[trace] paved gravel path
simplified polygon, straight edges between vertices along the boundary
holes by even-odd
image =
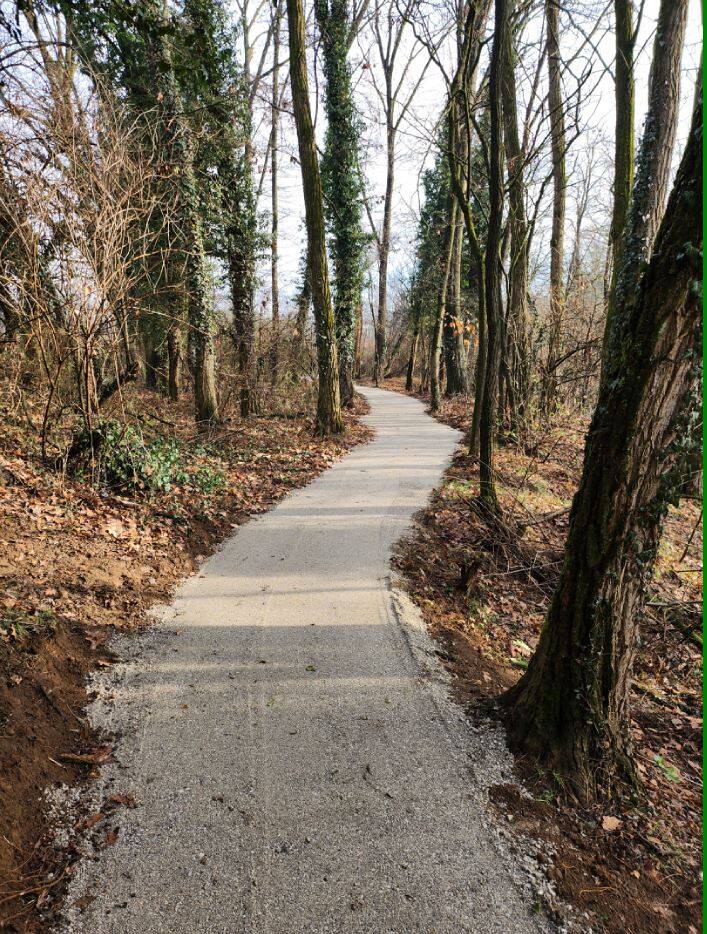
[[[104,697],[92,711],[97,723],[124,733],[117,749],[118,764],[108,767],[100,791],[131,791],[139,806],[121,813],[118,841],[82,864],[70,892],[67,930],[88,934],[370,932],[467,932],[516,934],[542,929],[520,874],[487,817],[483,783],[500,777],[507,765],[496,733],[470,734],[439,679],[433,651],[414,611],[390,587],[389,551],[439,480],[460,435],[427,416],[419,401],[366,387],[375,437],[268,513],[244,526],[183,587],[149,636],[119,646],[128,659],[103,684]]]

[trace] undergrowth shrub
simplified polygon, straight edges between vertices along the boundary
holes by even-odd
[[[103,420],[84,443],[85,449],[93,454],[92,474],[94,483],[101,488],[117,492],[138,493],[150,495],[168,492],[174,487],[189,485],[206,494],[222,489],[226,483],[225,477],[219,469],[209,464],[192,465],[192,456],[174,439],[159,438],[147,440],[139,429],[132,425],[126,425],[114,420]]]

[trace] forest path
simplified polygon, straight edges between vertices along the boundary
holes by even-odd
[[[179,589],[162,622],[143,638],[118,646],[128,660],[108,674],[93,714],[98,723],[121,734],[114,764],[105,768],[101,793],[131,792],[138,807],[122,811],[117,841],[80,866],[69,892],[67,930],[89,934],[366,932],[516,934],[544,929],[503,845],[489,823],[477,771],[498,754],[491,739],[467,732],[434,672],[434,652],[412,610],[390,589],[390,550],[440,478],[461,435],[427,416],[420,401],[397,394],[364,387],[376,436],[270,512],[244,526]]]

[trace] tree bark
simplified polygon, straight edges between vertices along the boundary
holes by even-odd
[[[406,374],[406,379],[405,388],[407,392],[412,392],[413,388],[415,362],[416,358],[419,341],[419,321],[416,317],[412,336]]]
[[[319,381],[316,427],[318,433],[326,435],[343,431],[340,403],[337,350],[334,315],[329,283],[323,208],[323,195],[310,109],[305,50],[305,27],[302,0],[287,0],[289,37],[291,86],[303,185],[308,239],[308,262],[315,317]]]
[[[271,132],[270,147],[271,169],[271,287],[272,339],[270,359],[272,384],[276,384],[278,378],[279,356],[279,326],[280,322],[278,264],[278,244],[279,222],[278,187],[279,108],[279,75],[280,63],[279,59],[281,22],[281,0],[274,0],[273,22],[273,66],[271,112]]]
[[[389,101],[387,111],[388,115],[386,133],[386,187],[384,199],[384,211],[379,250],[378,312],[376,321],[375,340],[374,381],[377,386],[382,382],[387,345],[387,277],[391,238],[392,204],[394,187],[395,129],[392,123],[392,89],[390,85],[390,78],[386,74],[386,91]]]
[[[608,310],[608,325],[605,331],[604,346],[604,362],[612,352],[614,306],[625,302],[630,292],[636,288],[642,265],[649,260],[664,208],[676,134],[680,94],[680,64],[688,11],[688,0],[661,0],[649,80],[649,94],[648,109],[638,155],[635,182],[623,237],[619,250],[619,266],[615,274],[614,296]]]
[[[547,36],[546,44],[548,67],[548,103],[550,114],[553,192],[551,240],[550,245],[550,283],[547,357],[543,383],[542,400],[543,411],[547,413],[553,410],[556,403],[557,381],[557,360],[561,351],[561,341],[565,302],[563,269],[564,247],[564,229],[566,210],[566,134],[561,82],[561,58],[559,42],[559,0],[545,0],[545,9]]]
[[[629,689],[646,584],[657,554],[663,518],[679,484],[680,459],[675,447],[682,433],[681,417],[701,367],[701,312],[697,284],[701,281],[702,245],[702,98],[700,91],[686,148],[651,259],[635,290],[620,295],[613,324],[616,335],[587,439],[581,483],[573,503],[562,572],[537,649],[522,680],[501,699],[509,708],[510,736],[527,751],[567,774],[581,798],[592,799],[615,773],[632,775],[629,711]]]
[[[502,335],[501,252],[501,229],[503,212],[501,62],[503,38],[507,29],[512,0],[495,0],[495,17],[489,76],[489,103],[490,119],[489,142],[489,210],[485,270],[486,360],[479,420],[479,448],[480,498],[492,512],[499,512],[493,467]]]
[[[173,401],[178,401],[180,391],[181,369],[181,336],[177,327],[173,325],[168,328],[167,339],[168,365],[168,392],[169,398]]]
[[[528,237],[529,233],[525,207],[524,153],[521,145],[518,124],[514,42],[509,24],[503,39],[501,70],[501,82],[508,184],[510,241],[510,261],[506,321],[507,396],[509,405],[510,432],[517,436],[521,426],[529,396],[530,370],[530,353],[527,317],[527,305],[529,270]]]
[[[334,299],[339,367],[341,404],[352,405],[354,392],[353,377],[355,357],[356,316],[361,300],[364,260],[364,238],[361,226],[361,191],[359,167],[359,127],[354,103],[350,68],[347,59],[351,26],[348,0],[316,0],[314,9],[321,33],[326,83],[325,92],[325,106],[327,117],[327,129],[322,171],[328,225],[332,235],[331,251],[334,271]]]
[[[613,205],[609,241],[612,269],[608,306],[613,304],[617,277],[621,261],[621,248],[628,213],[633,181],[635,140],[634,127],[635,98],[633,0],[614,0],[616,39],[615,90],[615,136]]]
[[[297,296],[296,329],[296,342],[301,360],[304,360],[306,356],[306,336],[307,323],[311,301],[311,285],[308,252],[305,252],[303,273],[301,286]]]
[[[449,290],[445,309],[443,337],[446,375],[445,395],[450,397],[468,392],[467,363],[467,356],[464,344],[464,324],[462,306],[462,261],[463,229],[459,209],[454,199],[453,206],[455,214],[454,236],[452,250]]]
[[[247,105],[243,129],[245,138],[240,155],[242,167],[235,171],[237,157],[234,151],[224,170],[231,210],[231,220],[228,236],[228,259],[229,279],[233,316],[233,334],[236,351],[240,386],[240,413],[243,418],[251,417],[255,408],[254,374],[255,314],[254,303],[257,229],[256,202],[253,181],[253,79],[251,68],[253,51],[248,20],[245,11],[241,20],[244,54],[244,78],[247,95]]]
[[[195,417],[198,422],[208,424],[217,421],[219,416],[215,377],[215,360],[213,338],[213,321],[214,313],[211,294],[211,285],[205,251],[203,224],[199,207],[199,198],[193,163],[194,149],[190,129],[184,116],[181,98],[172,66],[171,56],[163,30],[157,29],[152,39],[152,55],[155,66],[155,77],[161,93],[162,129],[167,163],[178,167],[178,204],[179,224],[183,239],[182,247],[185,253],[184,280],[187,296],[188,319],[194,351]],[[156,17],[162,19],[162,11],[156,9]]]
[[[441,400],[441,380],[440,371],[442,359],[443,334],[447,312],[447,302],[454,246],[456,235],[456,203],[450,190],[447,200],[446,222],[441,256],[443,264],[437,299],[436,317],[431,330],[430,353],[430,407],[432,412],[438,412]]]
[[[479,453],[482,400],[485,384],[487,342],[486,337],[485,257],[477,233],[469,197],[468,182],[465,188],[458,160],[460,150],[457,120],[452,118],[449,122],[449,135],[447,149],[452,189],[462,214],[471,256],[469,283],[477,277],[479,342],[475,376],[475,397],[471,428],[468,434],[469,453],[473,457]],[[475,77],[485,27],[492,0],[482,0],[479,4],[468,4],[463,31],[463,41],[458,64],[449,93],[450,111],[452,116],[473,105]],[[464,144],[470,147],[472,141],[468,138]]]
[[[476,276],[478,284],[478,334],[476,363],[474,371],[474,405],[472,415],[472,422],[468,435],[468,448],[470,456],[477,457],[479,454],[481,403],[484,389],[487,351],[485,297],[485,260],[481,253],[477,259],[476,270]]]

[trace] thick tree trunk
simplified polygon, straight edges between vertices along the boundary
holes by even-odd
[[[568,774],[581,797],[592,798],[615,772],[632,774],[629,711],[629,689],[645,587],[657,554],[663,517],[679,485],[681,419],[701,366],[701,308],[695,285],[701,280],[702,220],[702,102],[700,92],[688,142],[650,262],[635,288],[617,303],[613,326],[616,334],[587,439],[581,483],[573,503],[563,569],[536,652],[520,682],[502,698],[510,708],[510,735],[526,750]]]
[[[150,34],[150,56],[159,93],[159,105],[161,113],[163,142],[166,162],[179,168],[175,175],[178,192],[176,212],[184,256],[184,284],[187,294],[187,316],[194,353],[195,417],[198,422],[208,424],[218,420],[218,406],[215,377],[215,361],[213,339],[213,322],[214,314],[208,265],[205,252],[203,224],[200,210],[198,189],[194,171],[194,144],[190,127],[184,115],[183,104],[174,71],[167,36],[162,26],[165,14],[164,8],[155,0],[151,0],[150,6],[157,26]]]
[[[319,434],[340,433],[343,429],[340,405],[338,364],[334,314],[329,284],[323,208],[323,195],[310,109],[305,48],[305,24],[301,0],[287,0],[289,36],[291,86],[304,194],[308,243],[308,262],[315,318],[319,379],[319,387],[316,426]]]
[[[499,510],[494,477],[494,445],[496,429],[500,363],[503,333],[502,321],[501,266],[501,231],[503,208],[502,145],[501,59],[503,38],[507,29],[512,0],[495,0],[495,17],[489,76],[489,103],[490,119],[489,142],[489,211],[484,285],[486,318],[486,360],[479,418],[479,449],[480,497],[489,509],[495,512]]]
[[[550,284],[547,356],[542,391],[542,409],[547,413],[553,410],[556,404],[557,382],[557,363],[560,353],[565,301],[563,269],[564,247],[564,229],[566,210],[566,134],[561,79],[562,68],[559,41],[559,0],[545,0],[545,10],[547,37],[546,44],[548,68],[548,103],[550,115],[553,190],[552,221],[550,247]]]

